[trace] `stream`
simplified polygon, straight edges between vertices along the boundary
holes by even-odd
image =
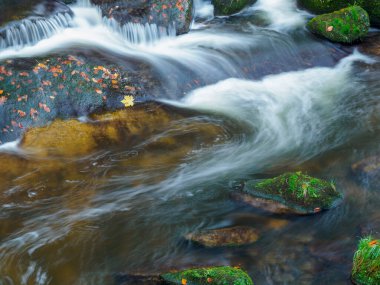
[[[297,9],[294,0],[260,0],[254,5],[231,17],[213,17],[212,4],[203,0],[195,0],[196,18],[188,34],[176,36],[175,31],[151,25],[131,24],[122,28],[111,20],[103,19],[97,8],[83,0],[71,6],[73,13],[48,26],[45,34],[25,42],[18,40],[13,42],[13,46],[0,43],[0,60],[84,52],[107,62],[114,61],[128,69],[130,64],[143,63],[156,83],[143,98],[137,99],[136,105],[164,113],[165,119],[158,116],[157,125],[149,134],[119,142],[112,146],[105,144],[97,151],[85,156],[65,158],[52,155],[42,157],[35,153],[25,153],[15,141],[0,145],[0,153],[9,158],[2,168],[11,170],[17,175],[0,177],[0,285],[27,284],[117,284],[117,274],[137,272],[151,274],[194,266],[228,265],[244,267],[257,285],[298,284],[349,284],[353,255],[363,226],[379,217],[380,189],[357,181],[350,169],[351,165],[363,158],[378,154],[380,138],[380,77],[379,58],[364,55],[355,47],[336,45],[313,36],[304,28],[309,14]],[[300,171],[334,182],[345,198],[340,206],[317,215],[300,217],[272,215],[234,201],[229,197],[236,184],[247,179],[260,179],[281,174],[288,171]],[[216,228],[248,224],[258,229],[261,238],[255,243],[245,247],[208,249],[194,246],[183,238],[187,233],[206,228]]]

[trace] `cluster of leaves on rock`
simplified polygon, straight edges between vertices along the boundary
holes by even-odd
[[[100,108],[106,104],[110,96],[120,96],[119,105],[132,106],[134,101],[133,94],[135,94],[136,88],[127,84],[126,74],[120,72],[118,68],[111,66],[106,67],[89,64],[78,57],[70,56],[37,60],[28,67],[28,63],[19,66],[19,61],[9,60],[0,65],[0,108],[4,110],[3,114],[2,123],[0,130],[3,133],[13,132],[17,129],[23,129],[25,125],[38,125],[40,120],[43,123],[57,117],[67,117],[83,115]],[[124,100],[120,102],[123,96]]]

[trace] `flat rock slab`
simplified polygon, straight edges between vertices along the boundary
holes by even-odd
[[[216,229],[204,230],[188,234],[184,237],[188,240],[206,247],[229,247],[240,246],[255,243],[259,238],[258,231],[251,227],[243,226],[236,226],[236,227]]]

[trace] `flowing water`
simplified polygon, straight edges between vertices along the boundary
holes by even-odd
[[[2,167],[17,175],[0,177],[0,284],[114,284],[116,274],[135,272],[154,273],[197,265],[239,265],[249,272],[256,284],[349,284],[352,257],[362,226],[379,218],[378,207],[380,200],[378,189],[366,187],[355,180],[349,170],[352,163],[377,152],[379,143],[379,106],[380,92],[378,59],[368,57],[351,48],[336,46],[312,37],[303,29],[307,14],[297,10],[294,1],[280,0],[262,1],[232,17],[213,18],[210,2],[198,0],[195,4],[197,18],[190,33],[176,37],[174,31],[151,25],[128,24],[123,27],[101,18],[99,10],[84,1],[72,7],[74,14],[70,24],[36,40],[0,46],[0,60],[86,50],[99,52],[106,58],[115,58],[127,67],[130,60],[146,63],[165,92],[151,95],[147,109],[163,108],[170,121],[134,142],[127,139],[116,146],[104,145],[100,151],[84,157],[62,158],[53,155],[42,157],[19,149],[18,142],[2,145],[0,151],[9,159]],[[338,208],[318,215],[303,217],[281,217],[269,215],[232,201],[230,195],[236,182],[246,179],[257,179],[299,169],[313,175],[334,181],[346,198]],[[182,236],[197,229],[214,228],[234,225],[252,225],[260,231],[260,241],[248,247],[209,250],[195,247],[185,241]]]

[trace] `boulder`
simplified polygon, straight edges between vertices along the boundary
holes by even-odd
[[[168,29],[174,25],[177,34],[187,33],[189,31],[191,23],[193,19],[194,9],[192,0],[138,0],[134,1],[120,0],[91,0],[93,4],[98,5],[101,9],[103,16],[117,21],[120,25],[124,25],[128,23],[136,23],[144,25],[147,24],[154,24]]]
[[[326,181],[303,174],[300,171],[295,173],[286,173],[280,176],[257,183],[257,181],[247,181],[242,191],[246,200],[242,200],[254,206],[273,213],[313,214],[334,207],[342,199],[342,195],[335,188],[334,184]]]
[[[375,239],[370,236],[363,238],[359,241],[358,248],[354,255],[353,261],[353,265],[351,278],[354,284],[361,285],[376,285],[380,284],[380,239]]]
[[[224,266],[220,267],[202,268],[184,270],[184,271],[162,274],[161,277],[166,283],[165,284],[181,285],[185,284],[198,285],[204,285],[208,284],[219,285],[253,285],[252,281],[248,274],[239,268],[232,267],[228,266]]]
[[[318,35],[326,38],[333,42],[346,43],[352,43],[361,39],[367,35],[370,26],[368,14],[365,10],[358,6],[353,6],[331,13],[317,16],[308,22],[307,26],[310,31]]]
[[[380,0],[370,0],[372,1],[364,0],[323,0],[325,1],[317,0],[297,0],[300,7],[305,9],[315,14],[319,14],[330,13],[354,5],[362,6],[361,7],[366,10],[369,15],[370,19],[371,25],[376,27],[380,27]]]
[[[226,228],[204,230],[188,234],[184,237],[188,240],[206,247],[229,247],[240,246],[244,245],[251,244],[257,241],[259,237],[258,232],[254,228],[245,226],[238,226],[234,227]]]
[[[26,129],[31,127],[45,125],[57,118],[65,119],[75,117],[85,116],[93,112],[103,110],[112,110],[124,108],[123,100],[125,96],[132,99],[138,97],[142,88],[141,84],[136,81],[142,82],[144,76],[140,73],[129,72],[114,64],[107,64],[99,65],[98,60],[79,56],[67,55],[69,56],[53,56],[46,58],[18,59],[0,62],[0,144],[17,139]]]
[[[211,1],[214,6],[214,14],[218,16],[222,16],[231,15],[236,13],[240,11],[249,5],[255,4],[254,3],[258,0],[213,0]]]

